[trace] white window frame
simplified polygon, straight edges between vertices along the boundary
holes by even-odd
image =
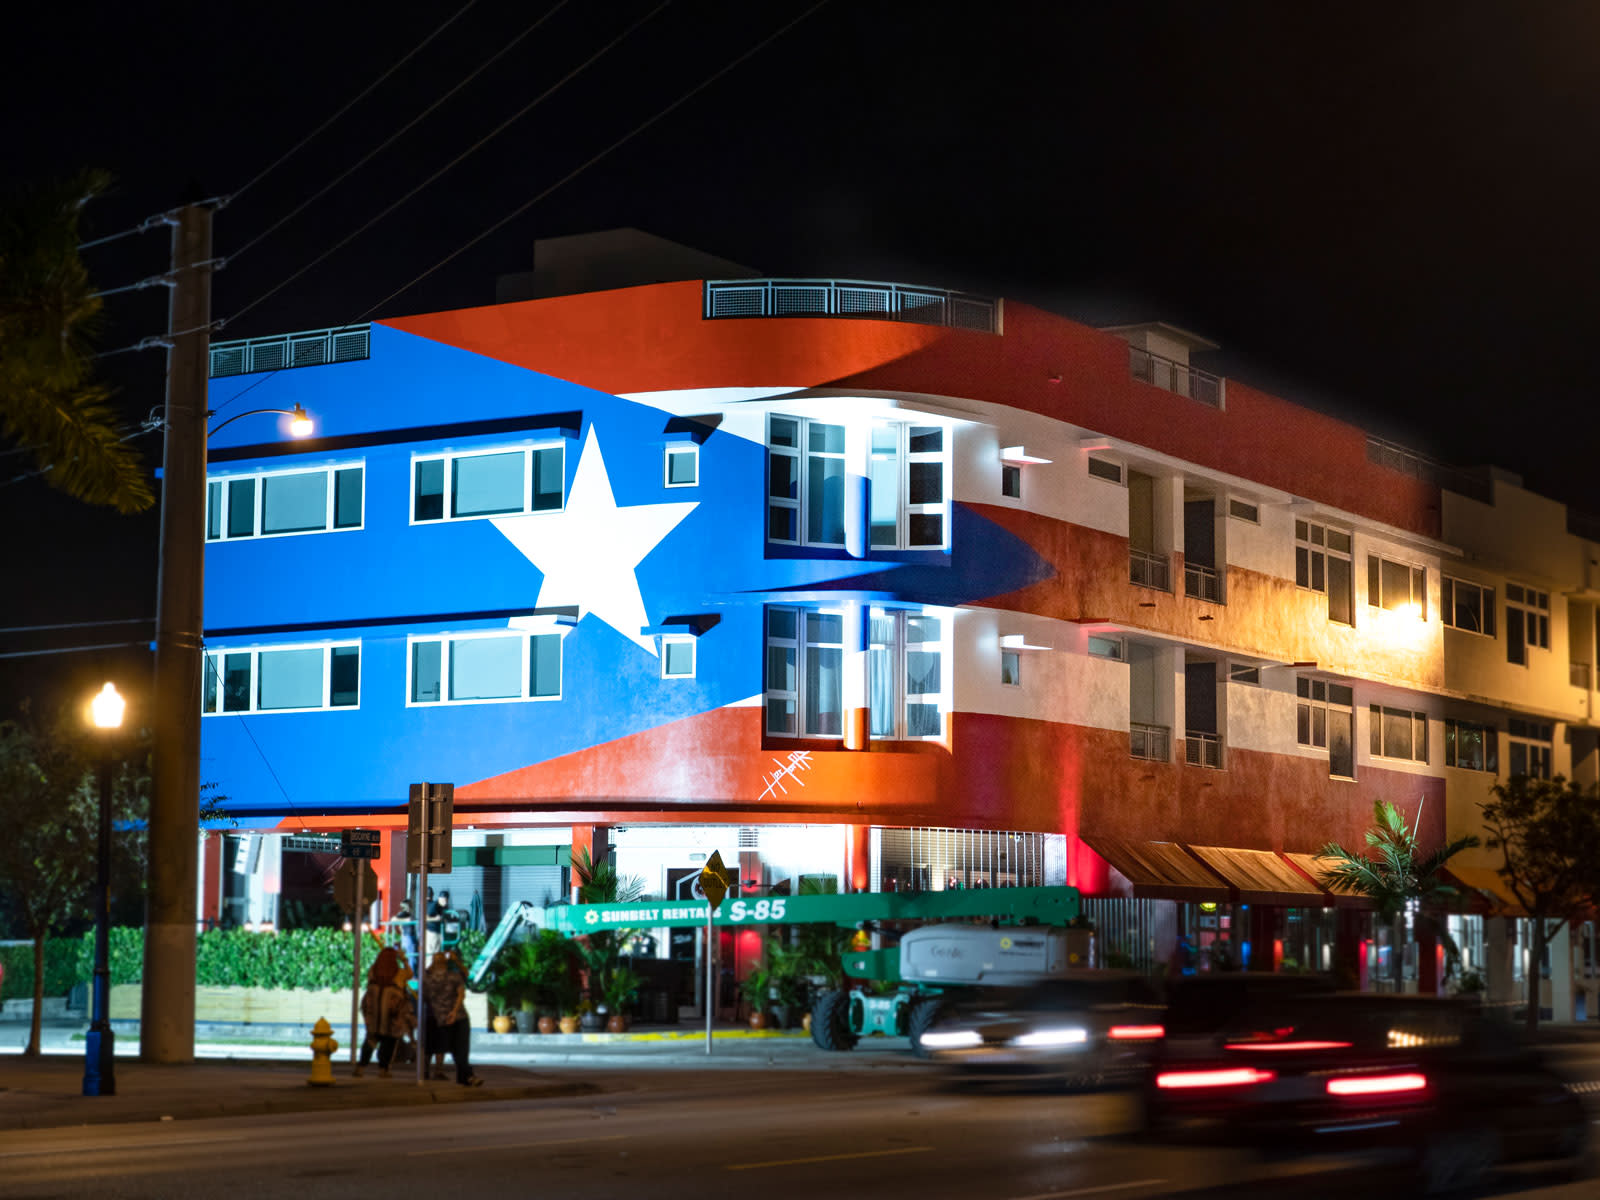
[[[1542,769],[1521,772],[1531,778],[1550,780],[1553,772],[1554,723],[1511,718],[1509,722],[1505,766],[1507,777],[1515,776],[1514,757],[1518,749],[1522,750],[1526,766],[1536,766]]]
[[[876,461],[877,456],[871,447],[871,433],[881,429],[893,430],[895,437],[893,460],[897,467],[896,535],[893,545],[872,543],[871,506],[871,466],[868,472],[867,539],[869,552],[901,550],[942,550],[949,545],[950,529],[951,448],[953,433],[949,426],[934,420],[879,420],[873,422],[868,441],[869,460]],[[938,463],[941,477],[940,500],[935,502],[912,503],[909,496],[912,465]],[[936,543],[911,543],[910,524],[912,516],[937,515],[940,520],[940,540]],[[935,452],[910,450],[912,428],[939,429],[941,450]]]
[[[1354,625],[1355,618],[1354,573],[1354,541],[1352,531],[1301,518],[1295,518],[1295,581],[1297,587],[1319,593],[1328,598],[1328,619],[1336,623]],[[1351,592],[1346,598],[1351,610],[1349,623],[1333,617],[1333,595],[1330,591],[1328,561],[1331,557],[1338,559],[1348,564]],[[1330,544],[1330,534],[1337,535],[1346,541],[1347,549],[1334,549]],[[1306,567],[1303,582],[1300,566],[1301,551],[1305,551]],[[1322,578],[1318,583],[1318,567]]]
[[[543,703],[559,701],[564,697],[565,673],[565,637],[570,627],[557,625],[551,628],[530,630],[506,628],[408,635],[406,648],[405,706],[409,708],[431,708],[494,704]],[[461,642],[497,638],[507,639],[520,637],[520,696],[461,699],[453,699],[448,696],[453,645]],[[530,695],[530,670],[533,638],[552,637],[557,638],[560,661],[556,695]],[[415,646],[420,643],[441,643],[440,666],[440,698],[436,700],[414,700]]]
[[[663,452],[663,487],[676,489],[699,486],[699,446],[692,442],[687,443],[670,443],[665,446]],[[678,456],[688,456],[693,464],[693,478],[688,482],[674,483],[671,478],[671,468],[673,459]]]
[[[1296,733],[1297,745],[1328,753],[1330,777],[1341,779],[1354,779],[1356,748],[1353,687],[1299,675],[1296,682]],[[1351,775],[1337,774],[1333,772],[1331,727],[1336,714],[1349,722],[1351,749]],[[1300,710],[1307,711],[1307,740],[1300,737]],[[1317,740],[1317,713],[1322,715],[1321,741]],[[1349,696],[1348,700],[1335,698],[1333,692],[1336,687]]]
[[[1390,612],[1401,612],[1406,605],[1416,605],[1418,619],[1425,623],[1428,619],[1427,586],[1427,566],[1405,561],[1383,554],[1369,552],[1367,556],[1368,586],[1368,607]],[[1383,567],[1386,564],[1403,569],[1407,576],[1407,596],[1397,604],[1390,604],[1383,590]],[[1373,586],[1375,581],[1378,585],[1375,593]]]
[[[843,704],[843,671],[849,645],[843,640],[847,631],[846,614],[841,608],[786,605],[769,605],[763,611],[762,669],[763,677],[763,732],[770,737],[839,741],[843,736],[848,713]],[[819,648],[836,648],[840,650],[841,670],[840,713],[841,728],[838,733],[806,732],[807,692],[807,618],[812,615],[838,617],[841,628],[841,641],[837,643],[817,643]],[[795,688],[787,689],[772,687],[769,669],[771,649],[775,646],[793,650]],[[771,729],[770,717],[765,700],[790,700],[794,706],[794,728],[788,731]],[[791,639],[774,636],[771,632],[770,614],[774,611],[788,612],[795,617],[795,636]]]
[[[837,542],[824,541],[811,537],[808,527],[808,488],[811,459],[835,459],[840,461],[847,490],[850,474],[848,460],[849,430],[844,421],[829,421],[769,412],[767,424],[768,471],[763,483],[767,513],[774,508],[795,512],[796,539],[779,538],[772,536],[770,514],[767,520],[767,540],[774,544],[835,549],[844,549],[848,539],[848,521],[845,521],[845,539]],[[794,460],[797,496],[793,498],[772,496],[770,459],[775,456]],[[812,424],[838,426],[843,431],[845,446],[839,451],[809,450],[809,435]],[[792,447],[773,445],[771,424],[777,420],[792,422],[796,428],[796,445]]]
[[[1430,736],[1426,712],[1376,704],[1368,704],[1369,732],[1369,758],[1424,764],[1429,763],[1431,754]],[[1385,744],[1383,720],[1386,715],[1400,716],[1409,719],[1412,731],[1412,752],[1408,755],[1390,752],[1390,747]],[[1421,733],[1420,755],[1417,747],[1419,728]]]
[[[1088,634],[1085,643],[1086,653],[1090,656],[1110,661],[1127,662],[1126,639],[1122,637],[1097,634]],[[1096,642],[1103,644],[1104,649],[1096,649]]]
[[[1490,723],[1458,718],[1444,718],[1445,742],[1443,756],[1444,765],[1451,768],[1497,774],[1499,769],[1498,727]],[[1461,762],[1460,743],[1460,733],[1462,729],[1480,732],[1483,736],[1484,761],[1481,766]]]
[[[950,615],[940,610],[919,608],[903,609],[874,606],[864,615],[868,621],[868,682],[869,736],[875,741],[937,741],[943,737],[945,718],[948,714]],[[935,643],[916,643],[920,647],[936,646],[939,662],[940,691],[932,693],[911,693],[909,687],[907,656],[911,647],[907,634],[909,619],[928,618],[939,622],[939,641]],[[894,683],[893,710],[893,730],[888,733],[871,733],[871,653],[880,649],[885,650],[890,660]],[[939,729],[934,734],[908,734],[908,708],[913,705],[930,705],[938,709]],[[892,630],[891,640],[885,644],[874,641],[871,635],[871,622],[874,618],[890,621]]]
[[[500,445],[459,450],[412,453],[408,475],[408,525],[434,525],[452,522],[482,520],[523,515],[543,515],[563,511],[568,498],[566,472],[567,438],[550,438],[510,445]],[[501,512],[456,516],[451,513],[456,462],[465,459],[521,452],[522,456],[522,496],[520,509]],[[560,450],[561,501],[556,507],[532,509],[532,457],[535,451]],[[417,471],[419,463],[441,461],[444,465],[442,484],[442,513],[439,517],[417,518]]]
[[[661,675],[662,679],[691,679],[696,677],[698,661],[697,640],[693,635],[664,635],[661,639],[660,657]],[[689,651],[689,669],[685,672],[669,672],[667,667],[668,657],[667,650],[668,646],[687,646]]]
[[[1022,688],[1022,674],[1021,669],[1022,655],[1019,650],[1002,648],[1001,653],[1001,669],[1000,682],[1003,687]],[[1006,679],[1008,663],[1010,667],[1011,680]]]
[[[1496,587],[1444,574],[1441,577],[1441,597],[1440,604],[1441,620],[1444,625],[1470,635],[1495,639],[1497,634],[1496,603]],[[1479,608],[1481,629],[1470,629],[1455,623],[1455,596],[1458,589],[1471,589],[1479,593]]]
[[[293,467],[223,474],[208,474],[204,517],[204,540],[206,544],[360,531],[365,525],[367,472],[364,458],[314,467]],[[272,477],[325,474],[324,524],[322,528],[264,533],[262,527],[264,512],[265,481]],[[361,521],[354,525],[336,526],[337,472],[361,469]],[[253,481],[252,533],[228,536],[232,482]],[[211,517],[215,511],[219,531],[214,537],[211,533]]]
[[[326,711],[341,712],[358,710],[361,705],[361,639],[306,642],[243,646],[208,646],[202,654],[202,717],[219,717],[253,715],[269,716],[283,714]],[[323,650],[321,674],[322,699],[320,705],[291,708],[258,708],[260,683],[260,655],[278,652],[316,650]],[[356,704],[335,706],[331,702],[331,663],[333,649],[352,647],[357,650]],[[224,660],[227,656],[250,654],[249,708],[224,710]],[[207,710],[206,677],[215,678],[216,708]]]
[[[1528,652],[1533,649],[1550,650],[1550,624],[1551,608],[1549,591],[1507,581],[1505,587],[1505,599],[1508,646],[1508,660],[1512,665],[1531,666],[1531,657]],[[1523,658],[1520,663],[1509,658],[1511,643],[1510,626],[1514,620],[1522,623],[1523,637],[1522,642]]]

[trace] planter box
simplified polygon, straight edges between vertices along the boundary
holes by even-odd
[[[336,1029],[348,1027],[351,1004],[351,990],[294,990],[255,988],[196,987],[196,1022],[235,1024],[280,1023],[312,1025],[324,1016]],[[140,1018],[141,984],[114,985],[111,990],[109,1015],[112,1020],[136,1020]],[[475,1028],[487,1028],[487,1000],[485,994],[468,991],[465,1009]]]

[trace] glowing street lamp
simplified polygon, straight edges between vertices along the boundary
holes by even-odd
[[[228,418],[207,432],[207,437],[213,436],[223,428],[235,421],[249,416],[276,413],[291,417],[288,427],[290,434],[296,438],[304,438],[310,436],[315,430],[315,423],[300,403],[295,403],[291,409],[271,408],[261,408],[239,413]]]
[[[107,682],[90,704],[90,722],[100,733],[98,840],[97,880],[95,898],[95,952],[92,1003],[92,1024],[86,1036],[86,1054],[82,1093],[87,1096],[115,1095],[114,1035],[109,1023],[109,917],[112,761],[115,736],[122,724],[126,704],[111,682]]]

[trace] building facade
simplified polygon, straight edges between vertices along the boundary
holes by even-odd
[[[1190,365],[1209,342],[1165,324],[1096,330],[1031,307],[932,289],[846,281],[736,279],[664,283],[532,300],[213,347],[212,409],[304,406],[318,430],[302,442],[258,416],[230,424],[209,450],[202,779],[216,785],[240,830],[206,838],[200,904],[206,919],[285,923],[328,865],[324,833],[351,825],[392,830],[379,873],[387,911],[404,885],[404,800],[413,781],[455,783],[454,905],[491,924],[512,901],[561,898],[572,848],[608,853],[652,895],[673,898],[713,849],[760,895],[818,876],[845,890],[1069,884],[1080,888],[1112,954],[1160,968],[1184,933],[1198,952],[1269,967],[1331,967],[1339,939],[1360,939],[1375,974],[1387,948],[1317,882],[1311,856],[1329,840],[1359,846],[1377,800],[1395,802],[1429,845],[1470,830],[1487,785],[1514,767],[1595,776],[1596,545],[1555,505],[1502,478],[1453,478],[1347,424]],[[1477,914],[1459,919],[1476,967],[1515,983],[1513,937],[1481,856]]]

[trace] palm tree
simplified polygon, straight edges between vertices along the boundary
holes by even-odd
[[[1393,945],[1399,947],[1402,915],[1415,902],[1420,920],[1431,923],[1447,951],[1447,977],[1459,959],[1459,950],[1445,927],[1424,910],[1426,906],[1436,907],[1455,896],[1458,890],[1440,877],[1441,868],[1456,854],[1479,845],[1479,838],[1469,834],[1425,855],[1420,852],[1415,828],[1420,825],[1420,805],[1417,824],[1409,829],[1395,805],[1385,801],[1374,802],[1374,825],[1365,834],[1368,854],[1356,854],[1331,841],[1317,855],[1332,864],[1322,870],[1320,881],[1332,891],[1352,893],[1372,899],[1379,919],[1391,923]],[[1392,957],[1394,978],[1399,977],[1399,960],[1397,955]]]
[[[104,172],[86,172],[68,181],[19,189],[0,210],[0,436],[30,455],[49,483],[77,499],[131,514],[154,504],[148,469],[120,437],[108,387],[94,380],[90,337],[97,328],[102,307],[78,253],[80,209],[109,184]]]

